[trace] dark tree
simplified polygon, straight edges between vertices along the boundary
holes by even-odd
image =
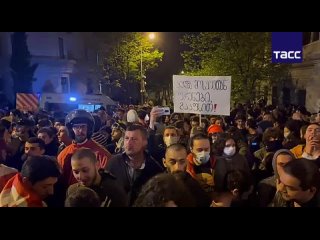
[[[32,86],[33,76],[38,64],[31,65],[31,55],[28,49],[27,42],[27,36],[25,32],[14,32],[11,36],[12,50],[12,54],[10,64],[13,81],[14,94],[19,93],[32,93]]]

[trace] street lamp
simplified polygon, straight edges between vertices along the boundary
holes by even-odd
[[[140,85],[141,101],[141,105],[145,104],[144,103],[144,96],[146,91],[145,86],[145,80],[146,76],[144,76],[143,71],[143,45],[141,42],[140,53],[140,79],[141,77],[140,83],[141,87]],[[149,32],[148,37],[150,40],[154,40],[156,36],[155,37],[155,33],[150,33]]]

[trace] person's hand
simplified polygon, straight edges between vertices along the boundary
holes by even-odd
[[[163,111],[162,109],[157,106],[156,106],[154,107],[153,107],[150,113],[150,121],[149,126],[152,130],[156,130],[154,129],[154,125],[155,123],[157,118],[162,115]]]

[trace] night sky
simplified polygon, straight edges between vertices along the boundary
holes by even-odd
[[[183,32],[157,32],[156,35],[155,46],[157,46],[160,50],[164,52],[163,61],[159,63],[159,67],[155,69],[147,75],[147,81],[155,81],[160,83],[162,82],[165,84],[172,81],[172,75],[180,73],[183,69],[183,60],[180,53],[182,47],[179,40],[185,33]]]

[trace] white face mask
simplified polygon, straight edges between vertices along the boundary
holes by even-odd
[[[164,142],[167,147],[176,143],[178,143],[179,139],[179,137],[177,136],[173,137],[171,136],[167,136],[169,137],[164,137]]]
[[[196,157],[194,158],[194,162],[197,166],[202,165],[208,162],[210,158],[210,152],[207,152],[203,151],[199,153],[196,153]]]
[[[228,156],[233,156],[236,152],[236,148],[234,147],[225,147],[224,150],[224,154]]]

